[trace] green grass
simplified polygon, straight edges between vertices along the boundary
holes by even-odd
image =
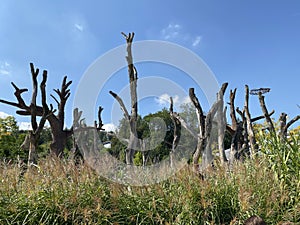
[[[173,177],[156,185],[141,187],[129,187],[110,182],[100,177],[85,164],[75,165],[71,162],[49,158],[43,159],[39,164],[39,168],[32,168],[26,173],[22,175],[23,171],[18,165],[10,165],[4,162],[0,166],[0,224],[241,224],[245,219],[254,214],[259,215],[269,224],[277,224],[282,221],[290,221],[300,225],[299,176],[299,143],[296,139],[288,144],[269,137],[266,142],[261,143],[263,154],[253,160],[235,164],[231,170],[218,166],[208,171],[204,180],[201,179],[188,167],[180,171]]]

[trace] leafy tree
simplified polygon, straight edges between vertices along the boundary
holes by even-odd
[[[16,121],[14,117],[10,116],[5,118],[0,118],[0,158],[5,159],[11,160],[15,160],[18,158],[23,159],[27,159],[28,152],[25,152],[20,149],[20,146],[24,139],[26,134],[23,132],[19,132],[19,128]]]

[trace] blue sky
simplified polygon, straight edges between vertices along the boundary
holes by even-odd
[[[136,34],[135,41],[150,40],[159,40],[170,41],[183,46],[189,49],[201,57],[214,73],[219,83],[229,82],[229,88],[226,95],[227,100],[229,89],[238,88],[236,105],[242,107],[244,96],[244,85],[248,84],[250,88],[271,87],[271,92],[266,95],[266,100],[269,110],[275,109],[276,113],[275,118],[282,112],[288,113],[290,117],[296,116],[300,111],[297,106],[300,102],[299,96],[300,70],[300,2],[296,0],[286,1],[255,0],[235,1],[204,1],[200,0],[182,1],[157,0],[147,1],[55,1],[24,1],[2,0],[0,7],[0,98],[14,101],[13,89],[10,85],[11,80],[19,86],[31,88],[31,83],[28,64],[32,62],[41,69],[47,69],[49,74],[47,87],[48,95],[53,94],[52,88],[60,88],[62,77],[66,74],[73,82],[71,89],[72,94],[67,105],[67,126],[71,126],[71,116],[73,96],[81,77],[91,63],[106,52],[124,43],[121,31],[128,33],[134,31]],[[115,100],[107,93],[100,93],[99,102],[105,108],[103,112],[103,119],[105,123],[111,123],[111,105]],[[107,85],[107,90],[120,91],[128,81],[126,70],[122,70]],[[161,73],[167,74],[169,70],[162,66],[153,71],[149,65],[137,65],[140,77]],[[29,122],[29,118],[22,117],[15,115],[15,108],[0,104],[0,112],[16,116],[18,122]],[[152,109],[158,110],[162,105],[157,101],[145,100],[143,110],[141,105],[141,111],[146,114]],[[256,116],[262,114],[256,96],[251,96],[250,102],[252,115]],[[180,76],[180,72],[173,72],[176,76],[174,80],[184,86],[188,90],[190,83]],[[24,95],[25,99],[29,101],[31,97],[29,93]],[[209,109],[203,99],[205,111]],[[195,91],[201,96],[201,90]],[[179,103],[185,99],[177,99]],[[48,97],[49,102],[54,102]]]

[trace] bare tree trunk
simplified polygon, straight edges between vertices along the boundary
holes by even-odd
[[[285,113],[281,113],[279,120],[280,122],[280,132],[279,134],[281,141],[285,141],[287,138],[288,132],[288,128],[294,123],[300,119],[300,115],[298,115],[291,120],[287,123],[287,114]]]
[[[236,90],[237,90],[235,87],[234,91],[230,90],[230,115],[232,123],[232,127],[231,127],[233,131],[236,131],[237,129],[237,120],[235,110],[235,105],[234,100],[235,102]]]
[[[134,36],[134,33],[130,33],[127,35],[124,33],[121,34],[125,37],[127,44],[127,54],[126,58],[128,67],[129,80],[130,84],[131,108],[131,114],[130,116],[124,104],[122,99],[115,93],[111,91],[110,92],[110,93],[118,102],[121,108],[124,113],[125,117],[128,121],[130,125],[130,133],[129,142],[127,147],[125,151],[126,155],[125,157],[126,161],[126,164],[131,165],[133,164],[133,158],[134,154],[137,149],[139,142],[137,132],[137,117],[138,113],[137,90],[137,71],[133,63],[132,51],[131,48]]]
[[[37,145],[38,147],[37,142],[37,138],[39,138],[35,136],[32,131],[30,131],[29,136],[29,146],[28,161],[28,165],[37,164],[38,156]]]
[[[268,130],[269,128],[270,133],[275,134],[275,130],[274,125],[272,121],[272,119],[271,119],[266,106],[265,104],[264,97],[262,94],[262,92],[259,92],[258,94],[261,108],[264,115],[266,121],[268,125]]]
[[[170,106],[169,111],[170,115],[174,128],[173,132],[173,136],[172,147],[170,153],[170,165],[172,169],[174,166],[174,160],[175,150],[178,144],[180,136],[181,128],[181,124],[179,120],[174,113],[173,108],[173,99],[174,98],[170,97]]]
[[[239,123],[237,122],[235,104],[236,89],[237,90],[235,87],[234,91],[230,90],[230,115],[232,123],[231,127],[227,127],[227,129],[230,133],[232,135],[230,153],[230,161],[231,163],[236,159],[238,158],[238,149],[239,149],[242,132],[242,128],[241,123]]]
[[[221,165],[223,165],[228,161],[225,154],[224,141],[226,126],[226,106],[224,110],[224,102],[223,97],[224,93],[223,92],[219,92],[218,94],[217,101],[219,102],[218,109],[217,117],[218,125],[218,144],[220,159]],[[225,93],[225,90],[224,91]]]
[[[208,113],[206,117],[205,117],[201,106],[198,99],[195,94],[193,88],[189,88],[189,94],[190,98],[196,109],[197,117],[198,119],[199,131],[197,139],[197,146],[195,151],[193,155],[193,166],[195,171],[199,171],[199,160],[203,155],[203,153],[206,147],[211,134],[212,126],[213,119],[218,110],[222,109],[221,112],[222,112],[221,116],[223,113],[223,97],[226,89],[228,85],[228,83],[224,83],[221,88],[218,94],[217,100],[213,105]],[[221,118],[222,122],[223,124],[223,120]]]
[[[249,140],[250,148],[250,157],[254,157],[252,156],[257,152],[258,148],[256,143],[255,134],[254,136],[254,131],[251,119],[251,117],[249,109],[249,89],[248,85],[245,85],[245,104],[244,108],[245,112],[245,116],[247,125],[247,131]]]

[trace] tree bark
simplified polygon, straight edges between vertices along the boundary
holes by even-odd
[[[174,166],[174,160],[175,150],[178,144],[180,138],[181,126],[180,120],[178,119],[174,113],[173,108],[173,99],[174,98],[170,97],[170,106],[169,111],[170,115],[174,128],[173,132],[173,136],[172,147],[170,153],[170,165],[172,169]]]
[[[127,54],[126,58],[127,62],[129,79],[130,85],[131,109],[131,112],[130,116],[121,98],[115,93],[111,91],[109,92],[118,102],[121,108],[124,113],[125,117],[128,121],[130,126],[130,133],[129,142],[127,147],[125,151],[125,156],[126,164],[128,165],[132,165],[133,163],[134,152],[136,151],[139,144],[139,142],[137,132],[137,117],[138,113],[137,90],[137,71],[133,63],[132,50],[131,48],[134,36],[134,33],[129,33],[127,36],[126,34],[122,32],[122,35],[125,37],[127,45]]]
[[[228,85],[226,82],[222,87],[217,96],[218,106],[218,112],[217,116],[218,126],[218,143],[219,153],[221,165],[223,165],[228,161],[225,154],[224,141],[226,126],[226,106],[224,109],[224,96],[223,96]]]
[[[286,141],[288,133],[288,128],[294,123],[300,119],[300,115],[295,116],[293,119],[288,122],[287,121],[287,114],[285,113],[281,113],[279,120],[280,122],[280,130],[279,134],[281,141]]]
[[[258,94],[261,108],[266,121],[268,125],[268,130],[269,128],[270,133],[275,134],[275,130],[274,125],[271,118],[270,119],[270,114],[268,112],[267,108],[265,104],[264,97],[260,91]]]
[[[251,117],[249,109],[249,89],[248,85],[245,85],[245,104],[244,108],[245,112],[245,116],[247,125],[247,130],[250,147],[250,157],[254,157],[252,156],[257,152],[258,148],[255,137],[253,126],[252,124]]]
[[[225,92],[228,85],[228,83],[224,83],[221,88],[217,96],[217,100],[216,101],[211,108],[206,117],[205,117],[201,106],[198,99],[195,94],[193,88],[189,88],[189,95],[192,102],[196,109],[197,117],[198,118],[199,132],[197,138],[197,146],[195,151],[193,155],[193,167],[195,172],[199,171],[199,161],[200,157],[202,157],[206,147],[211,134],[212,126],[213,119],[217,111],[221,110],[223,115],[223,97]],[[217,125],[221,126],[223,123],[223,119],[221,119],[221,123]],[[219,148],[222,148],[222,144],[221,147]],[[222,130],[221,128],[220,131]]]

